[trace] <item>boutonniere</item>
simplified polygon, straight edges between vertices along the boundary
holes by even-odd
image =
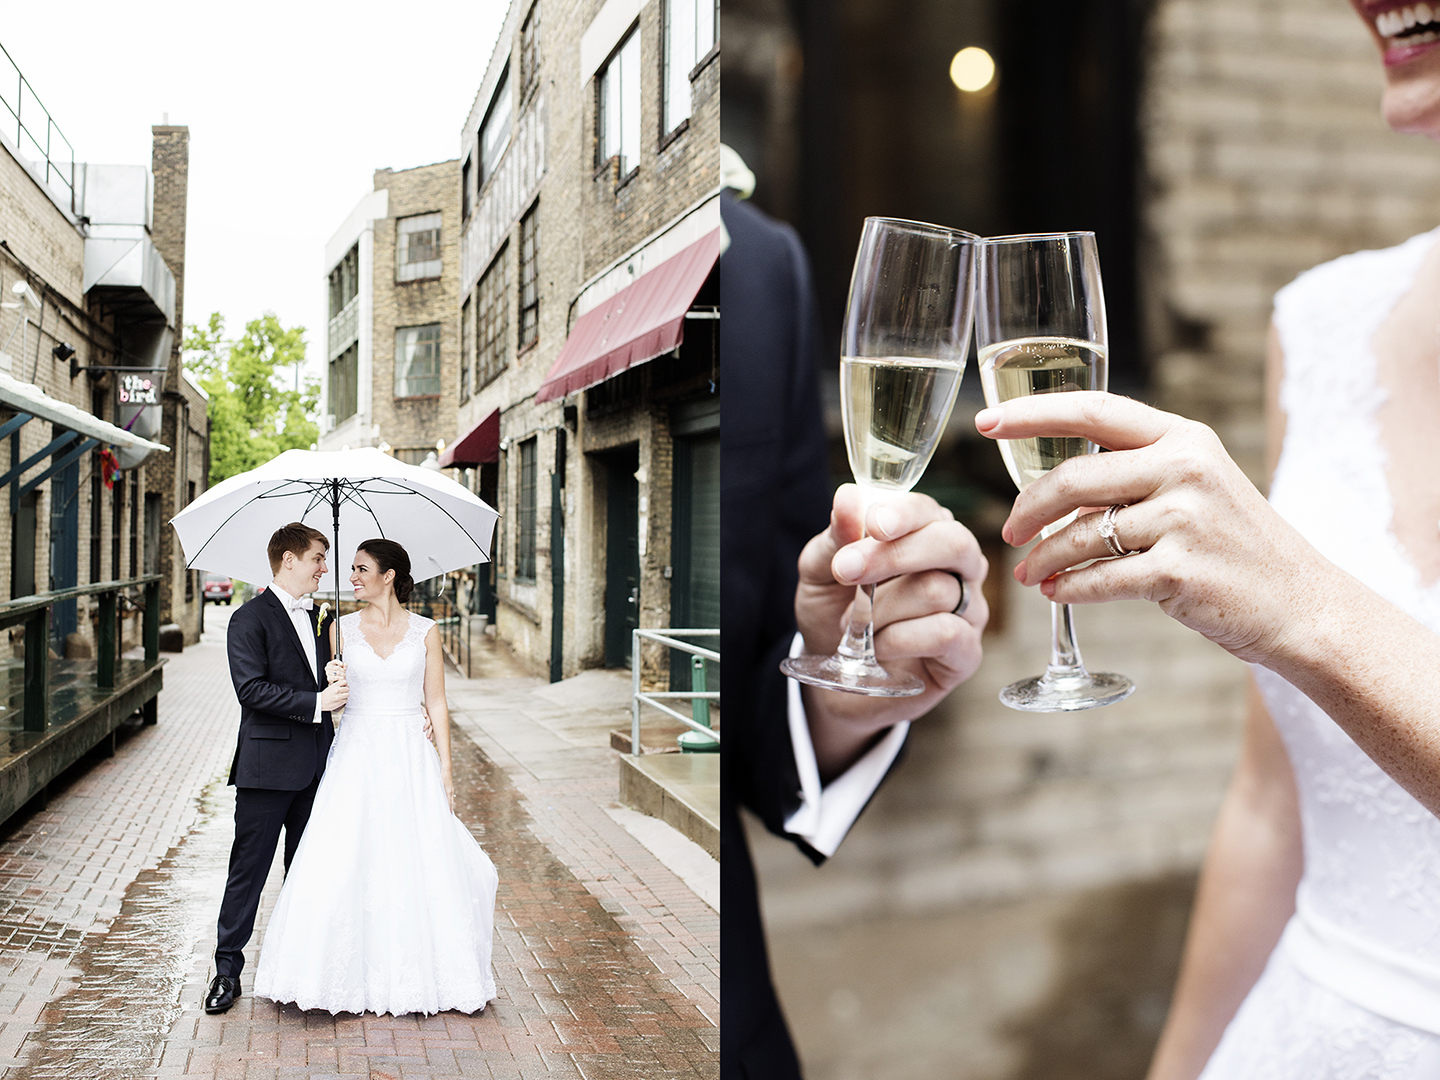
[[[324,621],[330,610],[329,602],[325,602],[320,605],[316,628],[316,637],[321,636]]]

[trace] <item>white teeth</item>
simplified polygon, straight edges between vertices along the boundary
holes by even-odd
[[[1416,5],[1381,13],[1375,19],[1376,30],[1383,37],[1392,38],[1397,37],[1417,27],[1440,22],[1440,1],[1433,8],[1427,0],[1423,0]],[[1419,43],[1415,34],[1406,40]]]

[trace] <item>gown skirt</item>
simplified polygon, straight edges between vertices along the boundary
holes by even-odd
[[[367,711],[352,689],[352,707],[346,710],[307,826],[266,930],[254,985],[256,995],[328,1012],[392,1014],[478,1011],[496,995],[491,965],[497,873],[491,860],[447,804],[438,755],[423,732],[424,718],[418,707]],[[358,646],[346,660],[358,667],[366,659]]]

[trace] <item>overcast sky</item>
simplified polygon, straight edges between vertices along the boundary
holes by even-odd
[[[306,326],[310,371],[319,374],[324,357],[326,241],[371,187],[374,169],[412,167],[458,157],[461,133],[507,10],[508,0],[406,0],[402,3],[253,0],[236,5],[193,0],[71,0],[63,5],[7,3],[0,40],[74,148],[77,162],[151,164],[151,124],[184,124],[191,130],[184,318],[202,324],[213,310],[224,314],[230,337],[265,311],[273,311],[286,326]],[[13,85],[0,90],[12,100]]]

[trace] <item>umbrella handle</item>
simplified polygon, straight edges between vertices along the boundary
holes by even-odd
[[[334,542],[332,550],[335,560],[335,617],[337,621],[340,616],[340,581],[338,556],[339,552],[340,504],[340,497],[339,493],[340,483],[338,479],[331,479],[331,496]],[[336,654],[336,659],[343,660],[343,648]],[[337,644],[340,639],[337,632]]]

